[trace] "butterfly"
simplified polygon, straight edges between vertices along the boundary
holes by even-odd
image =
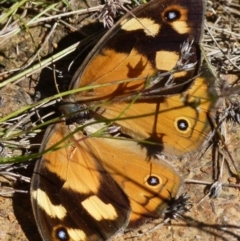
[[[123,17],[99,42],[80,67],[73,78],[70,88],[90,87],[89,89],[70,96],[66,101],[86,106],[93,121],[87,126],[92,126],[95,121],[119,127],[124,138],[98,135],[93,132],[87,133],[86,128],[76,124],[70,125],[59,123],[52,126],[47,130],[40,151],[45,153],[36,164],[31,184],[31,198],[34,215],[43,240],[107,240],[128,229],[136,228],[150,219],[160,217],[171,199],[175,198],[182,183],[182,178],[172,166],[158,156],[160,152],[179,156],[195,150],[202,144],[210,130],[206,115],[211,108],[213,100],[209,86],[213,78],[211,72],[201,64],[199,43],[201,39],[203,27],[204,1],[170,0],[153,0]]]

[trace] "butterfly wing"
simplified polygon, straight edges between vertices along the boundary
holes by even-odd
[[[84,145],[76,147],[72,138],[64,139],[70,132],[65,124],[57,124],[48,130],[43,142],[42,150],[46,150],[50,147],[54,145],[56,150],[44,154],[42,158],[36,165],[31,184],[31,195],[33,209],[39,230],[44,240],[87,240],[91,241],[100,240],[105,240],[113,236],[127,225],[129,221],[129,217],[130,207],[128,199],[122,190],[105,170],[100,163],[96,161]],[[63,141],[59,146],[59,143],[62,139]]]
[[[86,140],[85,144],[89,146],[93,155],[102,165],[123,190],[129,199],[131,208],[131,214],[128,228],[134,228],[138,227],[148,219],[158,218],[161,217],[162,213],[167,206],[172,197],[176,197],[178,191],[182,183],[182,179],[172,166],[167,163],[156,156],[152,156],[149,160],[147,157],[147,151],[144,149],[137,143],[132,140],[122,139],[112,139],[106,138],[92,137]],[[80,146],[83,143],[79,143]]]
[[[156,144],[156,147],[158,151],[168,154],[181,155],[197,150],[207,138],[211,129],[208,119],[208,115],[216,101],[216,93],[213,87],[215,77],[208,67],[202,67],[202,73],[195,80],[192,86],[184,93],[168,97],[156,98],[149,100],[137,101],[133,103],[121,102],[116,102],[104,105],[98,108],[96,112],[92,113],[96,118],[101,119],[105,118],[108,120],[112,120],[121,127],[121,131],[125,134],[130,136],[138,140],[147,140]]]
[[[164,88],[169,76],[160,80],[160,84],[154,85],[154,89],[159,88],[158,94],[164,95],[168,95],[181,92],[187,89],[191,82],[186,80],[191,80],[198,72],[200,64],[196,64],[200,58],[200,52],[198,44],[202,35],[204,1],[196,1],[180,0],[176,1],[162,0],[154,0],[132,11],[132,14],[128,14],[110,30],[96,46],[76,73],[72,81],[70,89],[74,88],[111,83],[111,85],[100,87],[87,91],[81,93],[74,96],[75,101],[80,101],[88,99],[94,100],[109,99],[115,98],[119,96],[123,97],[137,91],[144,91],[146,87],[146,81],[148,77],[155,76],[156,71],[164,72],[168,71],[172,71],[183,54],[180,46],[186,41],[193,42],[191,49],[191,54],[187,57],[188,64],[194,63],[197,65],[191,70],[183,70],[177,73],[173,73],[175,85],[170,88]],[[131,79],[136,79],[127,83],[113,84],[117,81]]]

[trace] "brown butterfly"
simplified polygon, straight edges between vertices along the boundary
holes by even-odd
[[[182,155],[198,148],[203,142],[210,130],[206,115],[211,107],[213,100],[209,90],[209,84],[213,78],[208,68],[202,68],[202,73],[198,74],[200,67],[200,51],[199,44],[203,27],[204,4],[202,0],[191,1],[183,0],[154,0],[129,13],[111,29],[96,46],[73,78],[71,88],[96,86],[90,90],[72,96],[67,100],[85,105],[95,120],[119,126],[121,133],[127,136],[125,139],[99,135],[92,131],[86,135],[87,129],[74,124],[73,129],[62,122],[48,128],[40,150],[46,152],[36,165],[31,186],[32,206],[39,230],[43,240],[87,240],[91,241],[111,239],[126,229],[137,227],[150,218],[159,218],[172,197],[176,197],[182,181],[180,176],[174,169],[157,155],[159,151],[176,155]],[[139,144],[149,141],[158,146]]]

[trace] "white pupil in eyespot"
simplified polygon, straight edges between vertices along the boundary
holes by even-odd
[[[178,124],[178,128],[181,130],[187,130],[188,126],[188,125],[187,121],[183,120],[180,120],[176,123]]]
[[[177,18],[176,12],[172,11],[168,13],[168,19],[171,20],[175,20],[173,19]]]
[[[158,185],[159,183],[159,179],[155,176],[151,176],[149,177],[148,177],[147,181],[149,185],[154,186]]]
[[[67,232],[63,227],[62,229],[58,229],[57,232],[57,236],[60,241],[70,240],[69,239],[69,237]]]
[[[178,11],[173,9],[174,10],[168,11],[166,11],[164,15],[166,21],[172,23],[170,22],[178,21],[176,20],[180,19],[181,15],[181,12]]]

